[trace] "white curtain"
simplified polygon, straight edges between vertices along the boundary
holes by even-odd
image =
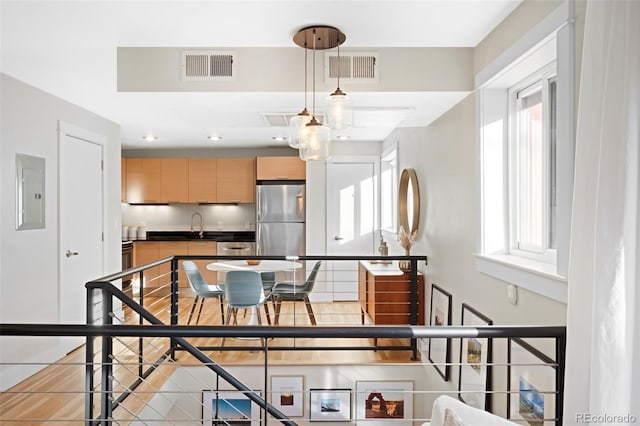
[[[571,240],[567,329],[567,354],[564,414],[564,425],[585,423],[598,424],[626,423],[623,417],[640,424],[640,221],[639,212],[640,66],[640,0],[596,0],[587,2],[577,124],[574,197]]]

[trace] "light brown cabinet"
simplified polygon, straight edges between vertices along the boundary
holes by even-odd
[[[217,249],[216,241],[191,240],[189,241],[138,241],[134,242],[134,253],[133,264],[135,268],[158,260],[176,255],[191,255],[195,256],[216,255]],[[144,288],[150,288],[164,287],[168,290],[169,289],[171,265],[168,263],[152,268],[144,272],[145,280]],[[196,263],[205,280],[210,284],[217,284],[217,272],[206,270],[207,263],[213,262],[213,260],[197,260]],[[188,288],[189,284],[181,261],[179,261],[178,268],[178,279],[180,288]]]
[[[161,159],[147,158],[142,159],[138,158],[127,158],[126,165],[127,176],[126,177],[126,186],[127,202],[132,203],[161,203]]]
[[[189,254],[187,241],[160,241],[158,244],[158,259],[169,257],[176,255],[187,255]],[[168,262],[158,267],[158,271],[160,276],[160,280],[163,284],[161,285],[168,285],[171,280],[170,271],[171,273],[171,264]],[[183,268],[181,262],[179,262],[178,269],[178,273],[179,287],[188,287],[189,285]]]
[[[194,256],[216,255],[217,251],[217,243],[214,241],[188,241],[188,254]],[[197,265],[200,272],[205,280],[209,284],[217,284],[217,272],[208,270],[205,266],[209,263],[214,262],[214,260],[196,260],[195,262]]]
[[[127,197],[122,199],[132,204],[189,203],[255,203],[255,158],[199,158],[195,159],[177,158],[125,158],[123,162],[122,191]]]
[[[150,263],[159,259],[158,250],[159,242],[137,241],[134,243],[133,262],[133,266],[136,267]],[[140,287],[149,288],[154,288],[159,286],[159,282],[158,278],[159,272],[158,267],[154,267],[144,271],[144,283]],[[136,274],[134,278],[138,278],[140,274]]]
[[[255,202],[255,160],[252,158],[219,158],[217,161],[217,203],[251,203]]]
[[[306,180],[306,163],[298,157],[256,157],[256,180]]]
[[[121,202],[127,202],[127,194],[126,190],[127,180],[127,162],[126,158],[121,158]]]
[[[217,159],[213,158],[188,159],[188,201],[191,203],[213,203],[217,202]]]
[[[160,160],[161,166],[160,182],[161,188],[161,195],[160,200],[164,203],[187,203],[189,200],[189,160],[180,158],[164,158]]]
[[[367,261],[361,261],[359,265],[358,291],[363,323],[365,313],[369,316],[375,325],[393,325],[410,324],[411,301],[410,274],[403,273],[397,266],[397,260],[389,264],[373,264]],[[418,274],[417,291],[417,325],[424,325],[424,274]]]

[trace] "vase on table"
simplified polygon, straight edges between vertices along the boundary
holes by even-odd
[[[411,261],[409,260],[400,260],[398,264],[399,269],[403,271],[404,272],[409,272],[411,269]],[[405,256],[409,256],[410,254],[410,249],[405,249]]]

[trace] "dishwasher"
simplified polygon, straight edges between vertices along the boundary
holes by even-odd
[[[255,255],[255,242],[217,242],[217,255],[222,256],[251,256]]]
[[[256,246],[255,242],[239,242],[217,242],[216,247],[218,256],[236,256],[240,257],[245,256],[251,256],[255,255],[256,251]],[[226,272],[217,272],[217,283],[224,283]]]

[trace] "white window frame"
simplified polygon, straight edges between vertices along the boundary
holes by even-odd
[[[519,238],[520,217],[519,204],[520,193],[518,184],[520,176],[519,162],[521,141],[519,131],[519,110],[519,99],[540,90],[544,114],[542,126],[543,174],[542,179],[543,199],[549,200],[551,196],[550,185],[550,173],[551,167],[549,154],[550,150],[550,116],[549,83],[556,80],[556,63],[555,60],[509,89],[509,135],[508,139],[509,149],[509,190],[508,194],[509,216],[509,254],[555,265],[557,257],[557,250],[550,247],[550,219],[551,210],[548,203],[544,203],[542,215],[543,219],[542,240],[542,247],[524,245]]]
[[[478,138],[477,158],[478,164],[478,203],[476,253],[476,268],[480,272],[563,303],[567,303],[567,278],[572,192],[573,188],[575,75],[574,32],[573,28],[574,4],[569,0],[564,2],[491,63],[476,74]],[[555,60],[557,65],[556,92],[556,217],[556,262],[552,263],[511,252],[510,210],[509,125],[509,89]]]

